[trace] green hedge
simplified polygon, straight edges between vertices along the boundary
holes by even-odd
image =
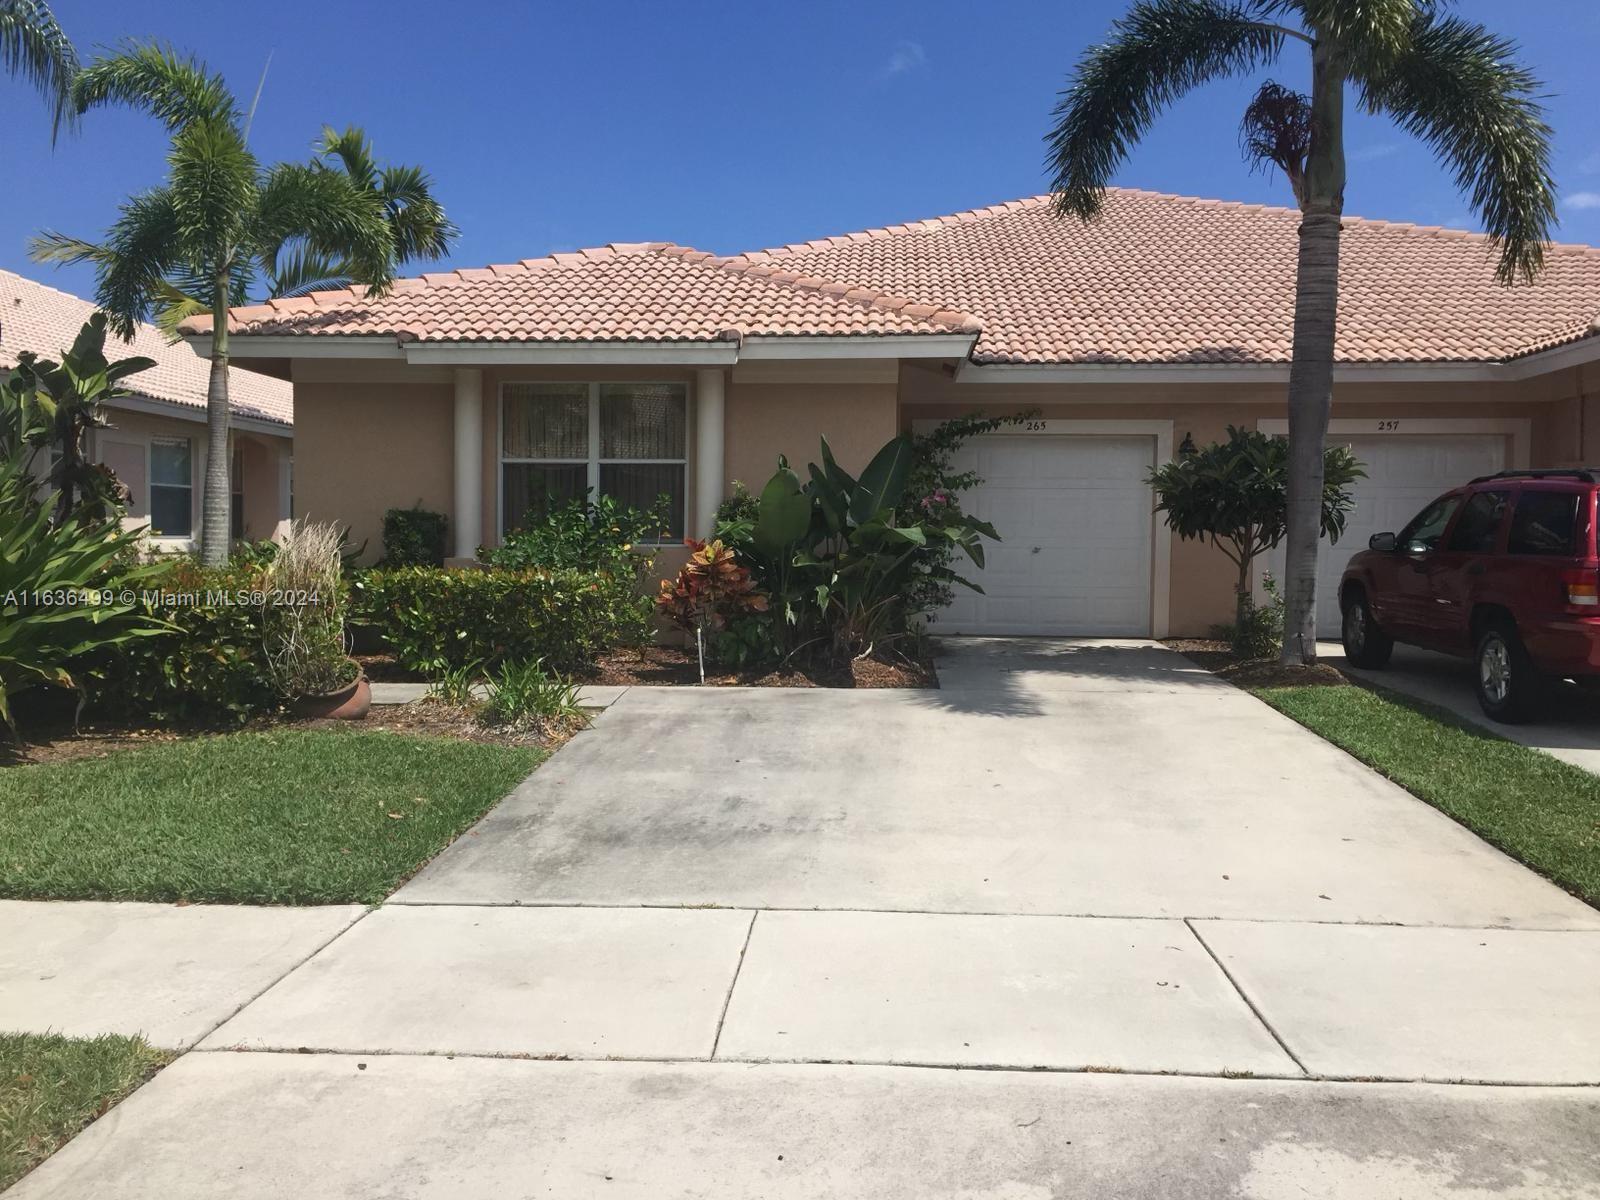
[[[275,709],[278,702],[265,670],[261,606],[248,601],[262,587],[259,566],[240,561],[221,568],[207,568],[183,557],[138,585],[141,609],[177,627],[173,632],[141,638],[93,657],[84,683],[90,708],[98,714],[133,721],[222,723],[243,721],[253,715]]]
[[[488,668],[503,662],[542,659],[548,666],[567,669],[591,663],[598,653],[610,647],[647,641],[652,628],[652,599],[642,591],[635,571],[452,569],[411,567],[365,571],[353,581],[351,597],[352,620],[377,628],[406,667],[429,675],[475,663]]]

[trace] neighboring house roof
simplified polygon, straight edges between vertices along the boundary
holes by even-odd
[[[0,371],[16,366],[19,351],[29,350],[54,361],[71,346],[83,324],[97,307],[91,302],[0,269]],[[125,387],[146,399],[205,412],[211,364],[183,343],[170,343],[153,325],[140,324],[131,343],[108,336],[106,356],[112,360],[140,355],[155,360],[156,365],[126,378]],[[229,385],[231,408],[238,415],[289,426],[294,422],[291,383],[239,368],[230,369]]]
[[[231,310],[230,331],[245,335],[304,336],[346,335],[393,336],[398,342],[712,342],[752,335],[917,335],[976,331],[976,322],[939,304],[916,305],[877,289],[861,289],[812,278],[779,266],[732,261],[668,243],[622,243],[514,263],[399,279],[385,296],[369,299],[362,288],[328,291]],[[185,334],[209,334],[212,318],[203,315],[182,323]]]
[[[754,253],[745,258],[956,307],[975,315],[984,325],[972,359],[992,363],[1283,363],[1291,357],[1299,210],[1112,188],[1101,216],[1091,223],[1056,216],[1046,195],[954,215]],[[1544,271],[1534,284],[1505,287],[1495,280],[1495,251],[1486,237],[1462,231],[1348,217],[1343,222],[1337,359],[1350,362],[1502,361],[1593,335],[1600,312],[1600,250],[1585,246],[1551,246]]]

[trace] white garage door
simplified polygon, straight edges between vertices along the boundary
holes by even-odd
[[[1337,587],[1347,561],[1354,553],[1365,549],[1373,532],[1396,532],[1438,494],[1478,476],[1505,469],[1507,458],[1506,438],[1502,435],[1393,435],[1365,437],[1330,437],[1329,442],[1348,444],[1369,475],[1353,487],[1357,503],[1348,520],[1346,531],[1337,544],[1321,543],[1318,572],[1318,635],[1333,638],[1340,633]],[[1283,548],[1273,555],[1272,571],[1281,580],[1283,568]]]
[[[956,468],[976,470],[984,482],[963,497],[965,510],[993,523],[1004,541],[987,544],[987,565],[983,571],[962,571],[986,590],[981,596],[957,586],[955,602],[939,616],[934,627],[942,633],[1119,636],[1147,636],[1151,633],[1152,492],[1145,481],[1154,461],[1155,439],[1150,436],[1046,436],[989,435],[969,440],[957,457]]]

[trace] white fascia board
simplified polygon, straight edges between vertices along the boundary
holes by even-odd
[[[458,366],[524,364],[580,365],[587,364],[686,365],[729,365],[739,358],[739,345],[731,341],[712,342],[652,343],[545,342],[499,343],[407,343],[402,350],[407,363]]]
[[[107,401],[105,407],[144,414],[172,418],[203,424],[209,420],[205,409],[175,401],[166,401],[139,395],[130,395]],[[230,427],[244,431],[262,433],[289,439],[293,437],[293,425],[250,416],[235,411],[230,414]]]
[[[976,334],[908,334],[904,335],[788,336],[750,335],[745,337],[740,358],[745,360],[954,358],[966,359],[975,342]]]
[[[956,382],[977,384],[1060,383],[1288,383],[1290,368],[1285,364],[977,364],[966,362],[957,367]],[[1393,364],[1335,364],[1334,382],[1465,382],[1507,379],[1502,363],[1397,363]]]
[[[1600,361],[1600,336],[1591,336],[1581,341],[1544,351],[1511,361],[1503,366],[1504,378],[1521,380],[1569,367]]]
[[[229,358],[309,358],[402,359],[404,354],[394,338],[388,335],[260,336],[234,333],[229,338]],[[183,339],[201,358],[211,358],[211,335],[187,335]]]

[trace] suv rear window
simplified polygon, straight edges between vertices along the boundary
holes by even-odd
[[[1523,490],[1517,501],[1508,542],[1508,552],[1514,554],[1568,554],[1572,551],[1580,494],[1568,491]]]

